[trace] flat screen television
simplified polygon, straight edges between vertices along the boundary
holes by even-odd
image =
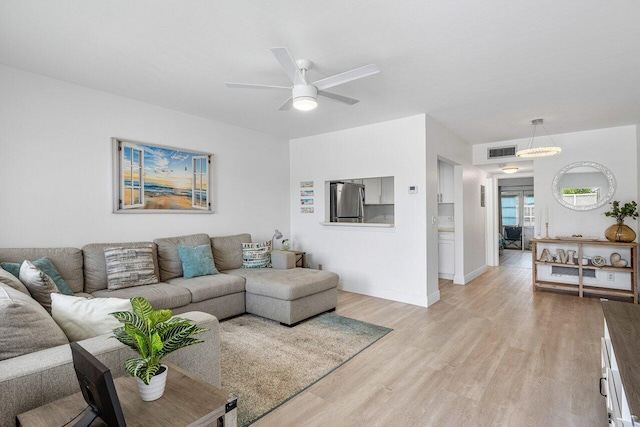
[[[88,427],[98,416],[108,427],[124,427],[126,424],[110,370],[95,357],[76,342],[70,343],[75,371],[78,379],[82,394],[90,409],[74,426],[79,427]]]

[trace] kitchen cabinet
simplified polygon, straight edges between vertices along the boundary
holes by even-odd
[[[446,162],[438,161],[438,203],[454,203],[454,166]]]
[[[394,204],[394,177],[382,177],[381,180],[381,193],[380,200],[381,204]]]
[[[439,278],[448,279],[453,279],[455,263],[454,259],[455,257],[455,251],[454,232],[438,232],[439,256],[439,261],[438,266]]]
[[[367,178],[362,180],[362,182],[365,186],[365,205],[384,204],[394,204],[394,177],[380,177],[378,178]]]
[[[374,204],[380,204],[380,190],[381,192],[380,184],[380,178],[369,178],[361,180],[365,187],[365,204],[369,205]]]

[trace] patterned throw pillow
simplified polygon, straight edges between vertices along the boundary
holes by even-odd
[[[116,247],[104,248],[107,274],[107,282],[108,290],[114,290],[143,285],[158,283],[158,279],[155,273],[154,264],[152,254],[152,245],[136,248],[126,247]]]
[[[271,250],[271,241],[268,241],[260,243],[242,243],[242,247],[243,261],[242,268],[265,268],[271,266],[270,252]]]

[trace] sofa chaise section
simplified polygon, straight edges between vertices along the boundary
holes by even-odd
[[[270,269],[239,269],[227,271],[228,274],[243,276],[246,280],[246,312],[274,320],[289,326],[293,326],[308,318],[321,313],[335,309],[337,305],[337,297],[338,275],[334,273],[304,268],[295,268],[286,270]]]
[[[242,244],[252,242],[249,233],[230,236],[212,237],[211,242],[216,266],[227,274],[240,277],[246,281],[245,286],[246,312],[278,321],[284,325],[292,326],[310,317],[337,308],[338,274],[317,270],[295,268],[294,253],[283,251],[272,251],[272,268],[242,268]]]

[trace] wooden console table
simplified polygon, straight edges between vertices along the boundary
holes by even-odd
[[[217,419],[221,419],[224,427],[237,427],[237,398],[233,397],[212,385],[203,381],[173,364],[166,363],[169,369],[164,395],[160,399],[150,402],[143,402],[139,395],[136,379],[128,375],[113,379],[127,426],[155,426],[200,426],[215,425]],[[87,405],[80,392],[77,393],[19,415],[17,425],[24,427],[45,427],[62,426],[74,416],[80,413]],[[99,418],[92,423],[92,427],[105,425]],[[82,417],[78,416],[73,422],[77,422]]]
[[[552,289],[577,292],[581,298],[585,293],[601,295],[632,298],[634,303],[638,305],[638,243],[633,242],[629,243],[603,241],[548,239],[532,239],[532,287],[534,292],[538,289]],[[620,248],[629,251],[629,262],[627,267],[616,267],[609,265],[599,267],[591,264],[585,265],[581,263],[584,253],[583,249],[590,246],[599,247]],[[592,285],[585,285],[583,273],[587,270],[630,273],[629,289],[615,289]],[[566,264],[558,262],[550,262],[538,261],[540,254],[538,253],[539,245],[551,245],[549,244],[569,246],[576,249],[578,264]],[[547,281],[539,280],[538,266],[544,265],[573,268],[577,269],[578,284]]]

